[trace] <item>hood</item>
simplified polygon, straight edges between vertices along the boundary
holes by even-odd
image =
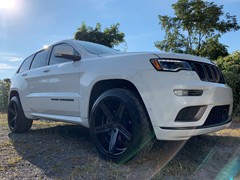
[[[98,56],[103,57],[116,57],[133,56],[150,55],[154,55],[160,58],[172,59],[187,60],[201,62],[213,64],[211,61],[205,58],[200,57],[192,55],[184,54],[173,53],[161,52],[118,52],[120,53],[112,54],[103,54]]]
[[[158,52],[153,54],[157,55],[160,58],[175,59],[183,60],[187,60],[201,62],[213,64],[211,61],[205,58],[204,58],[197,56],[186,54],[171,53],[163,52]]]

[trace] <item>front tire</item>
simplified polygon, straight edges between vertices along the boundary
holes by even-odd
[[[98,98],[95,102],[90,113],[90,131],[91,137],[100,155],[105,159],[111,160],[117,163],[123,163],[129,160],[139,152],[144,146],[150,142],[154,135],[151,126],[147,113],[141,102],[135,94],[128,90],[124,89],[112,89],[106,91],[101,95]]]
[[[22,133],[27,131],[31,128],[33,120],[29,119],[26,118],[23,111],[20,100],[18,96],[13,96],[15,97],[12,97],[9,103],[8,110],[8,125],[11,132],[16,133]]]

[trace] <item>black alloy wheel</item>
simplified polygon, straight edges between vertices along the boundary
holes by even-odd
[[[15,133],[20,133],[28,131],[31,128],[33,120],[29,119],[26,118],[23,111],[19,98],[20,97],[15,96],[13,97],[12,97],[9,103],[8,110],[8,125],[10,130]]]
[[[131,159],[138,152],[140,147],[143,140],[145,130],[143,125],[147,123],[148,125],[147,130],[151,131],[149,122],[145,111],[141,104],[136,95],[128,90],[122,89],[112,89],[103,93],[95,102],[91,111],[90,118],[90,131],[92,139],[98,151],[103,158],[111,160],[117,163],[123,163]],[[146,123],[142,122],[146,121]]]
[[[18,117],[18,110],[19,112],[17,105],[15,101],[10,101],[9,107],[8,110],[8,122],[10,129],[14,129],[16,126],[16,121]]]

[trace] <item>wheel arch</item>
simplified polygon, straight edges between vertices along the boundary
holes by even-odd
[[[131,82],[127,80],[123,79],[111,79],[107,80],[103,80],[99,81],[94,84],[90,94],[88,110],[88,117],[89,117],[91,109],[94,103],[99,96],[105,91],[110,89],[119,88],[127,89],[135,93],[143,105],[145,109],[147,114],[148,114],[148,112],[146,108],[145,104],[138,90],[135,85]]]
[[[20,98],[19,94],[17,90],[11,90],[9,94],[8,102],[10,102],[11,98],[15,96],[19,97]]]

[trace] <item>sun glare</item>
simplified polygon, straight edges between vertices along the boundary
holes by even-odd
[[[10,10],[15,9],[16,5],[16,0],[0,0],[0,11],[2,9],[6,10]]]
[[[44,44],[43,49],[47,49],[49,46],[50,45],[45,45]]]

